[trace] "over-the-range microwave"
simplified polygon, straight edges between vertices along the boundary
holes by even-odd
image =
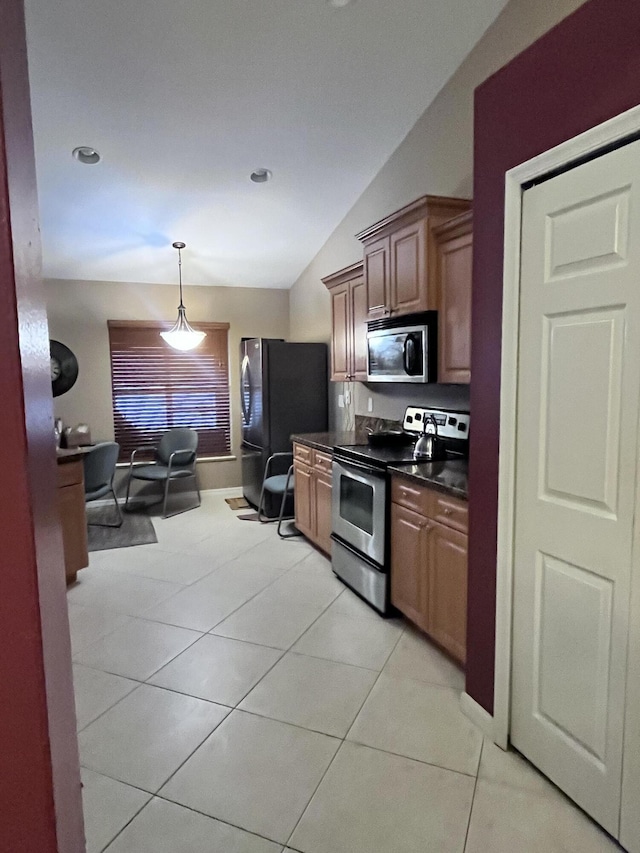
[[[367,324],[368,369],[367,374],[367,382],[427,383],[437,381],[437,311],[428,311],[400,317],[371,321]]]

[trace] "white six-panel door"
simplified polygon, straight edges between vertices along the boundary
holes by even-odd
[[[523,199],[517,425],[511,740],[524,754],[612,834],[619,836],[627,659],[640,390],[640,142],[631,143],[525,191]]]

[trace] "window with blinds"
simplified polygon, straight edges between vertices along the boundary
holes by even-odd
[[[112,390],[115,437],[121,448],[121,459],[128,459],[135,448],[145,445],[157,445],[163,434],[172,427],[191,427],[199,433],[198,457],[230,454],[231,445],[228,345],[228,323],[194,323],[194,328],[206,332],[205,340],[195,349],[185,352],[172,349],[160,336],[160,332],[171,328],[171,323],[108,321],[111,358]]]

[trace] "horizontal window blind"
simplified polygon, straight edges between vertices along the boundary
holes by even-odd
[[[121,446],[120,459],[128,459],[135,448],[145,445],[157,446],[163,434],[173,427],[191,427],[199,434],[198,457],[230,454],[231,442],[228,350],[228,323],[194,323],[194,328],[206,332],[206,337],[196,349],[185,352],[172,349],[160,336],[160,332],[172,328],[170,323],[114,321],[108,322],[111,358],[112,391],[115,439]]]

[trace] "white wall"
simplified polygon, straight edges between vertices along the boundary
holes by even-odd
[[[178,286],[109,282],[88,282],[68,280],[46,280],[50,337],[68,345],[78,358],[79,372],[77,383],[70,391],[54,400],[55,415],[69,425],[85,422],[91,426],[93,440],[112,440],[114,436],[111,391],[110,359],[107,320],[174,320],[177,314]],[[189,319],[193,321],[230,322],[229,343],[232,421],[232,453],[237,456],[241,439],[239,381],[239,345],[241,337],[264,337],[287,338],[289,330],[289,290],[207,287],[184,287],[184,298]],[[218,488],[238,486],[241,482],[240,465],[237,460],[198,463],[201,488]]]

